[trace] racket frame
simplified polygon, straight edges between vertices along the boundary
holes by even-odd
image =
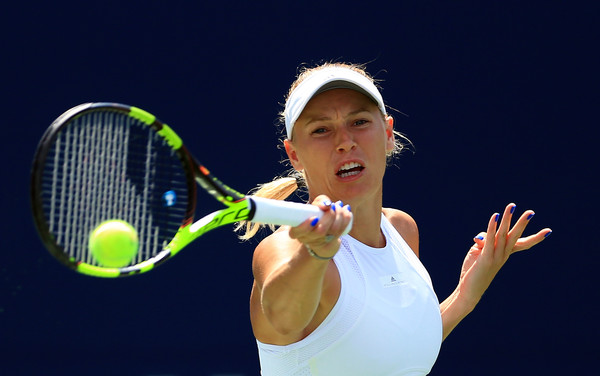
[[[178,135],[166,124],[162,122],[153,115],[137,107],[108,102],[83,103],[72,108],[61,115],[50,125],[39,142],[33,161],[31,177],[31,202],[34,221],[42,242],[53,256],[70,268],[80,273],[92,276],[113,278],[127,276],[146,272],[170,258],[201,235],[215,228],[241,221],[249,221],[295,226],[312,217],[321,217],[323,213],[318,206],[247,196],[225,185],[191,155]],[[186,179],[189,198],[185,216],[179,229],[166,247],[153,256],[139,263],[121,268],[107,268],[75,260],[64,251],[63,247],[58,244],[50,230],[44,213],[41,189],[44,163],[61,129],[69,124],[71,120],[90,112],[105,110],[116,111],[132,117],[152,128],[173,148],[179,158],[186,173]],[[194,222],[197,194],[197,184],[226,207],[211,213]],[[351,222],[344,233],[348,233],[352,227]]]

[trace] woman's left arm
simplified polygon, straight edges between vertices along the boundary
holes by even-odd
[[[476,306],[498,272],[513,253],[531,248],[545,239],[552,231],[548,228],[544,229],[533,235],[526,237],[521,237],[527,225],[535,213],[531,210],[526,210],[510,229],[512,217],[516,204],[509,204],[506,208],[500,222],[500,214],[495,214],[490,218],[486,233],[481,233],[474,239],[475,243],[468,252],[463,263],[458,286],[450,296],[440,304],[443,327],[443,338],[445,339],[464,317],[468,315]]]

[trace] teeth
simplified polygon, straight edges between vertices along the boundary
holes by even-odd
[[[350,171],[352,172],[347,172],[341,173],[337,176],[339,176],[343,178],[359,174],[361,172],[359,171]]]
[[[349,162],[351,163],[347,163],[342,166],[341,167],[339,171],[341,172],[345,170],[347,170],[358,167],[362,167],[361,166],[359,163],[353,162]]]
[[[348,163],[347,163],[342,166],[341,167],[338,172],[338,176],[342,177],[343,178],[359,174],[360,173],[360,169],[351,171],[348,171],[363,166],[358,163],[354,162],[350,162]]]

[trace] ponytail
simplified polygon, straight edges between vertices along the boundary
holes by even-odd
[[[295,170],[286,177],[280,177],[276,178],[271,182],[260,185],[248,194],[259,197],[280,200],[284,200],[297,190],[300,187],[304,186],[304,178],[303,173]],[[243,240],[248,240],[255,236],[260,229],[266,225],[264,224],[256,223],[245,221],[240,221],[234,231],[245,232],[238,237]],[[274,225],[267,225],[272,231],[276,230]]]

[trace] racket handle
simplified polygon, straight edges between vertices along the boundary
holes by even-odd
[[[316,217],[321,218],[324,212],[318,207],[314,205],[278,200],[252,196],[246,197],[254,204],[255,212],[251,220],[252,222],[270,224],[296,226],[308,219],[312,217]],[[349,233],[352,227],[353,220],[352,218],[342,235]]]

